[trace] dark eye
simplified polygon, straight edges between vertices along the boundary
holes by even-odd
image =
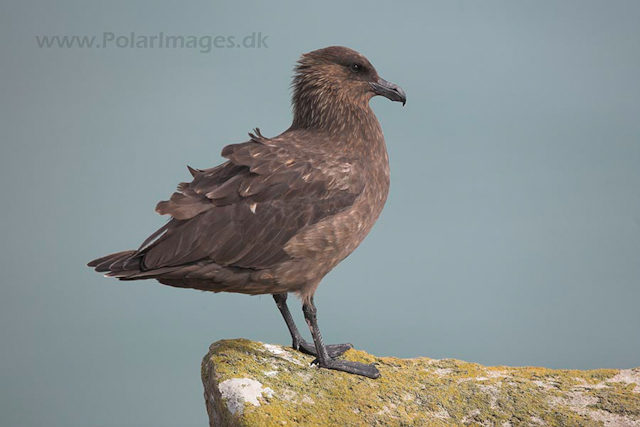
[[[363,66],[357,63],[351,63],[349,67],[351,71],[355,73],[359,73],[363,71]]]

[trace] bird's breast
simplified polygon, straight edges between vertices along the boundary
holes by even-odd
[[[385,204],[389,189],[389,178],[388,161],[385,157],[362,168],[356,168],[353,173],[361,174],[353,179],[364,181],[364,186],[362,191],[351,206],[304,229],[289,241],[284,249],[294,258],[312,260],[317,263],[324,265],[327,272],[358,247],[370,231],[377,220]]]

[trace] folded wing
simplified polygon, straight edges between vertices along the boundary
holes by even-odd
[[[264,269],[291,258],[284,250],[285,244],[301,230],[351,206],[365,185],[353,175],[353,159],[341,158],[314,157],[307,143],[302,149],[303,141],[280,139],[268,140],[258,133],[248,142],[226,146],[221,154],[229,160],[220,166],[205,170],[190,169],[194,179],[189,183],[181,183],[170,199],[159,203],[156,210],[173,218],[167,224],[147,239],[133,258],[138,258],[137,264],[145,271],[209,260],[218,265],[252,269]]]

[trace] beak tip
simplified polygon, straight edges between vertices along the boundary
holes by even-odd
[[[373,91],[376,95],[380,95],[385,97],[393,101],[402,102],[403,107],[406,103],[406,95],[403,89],[398,86],[383,79],[379,78],[377,82],[370,82],[370,86],[372,87]]]

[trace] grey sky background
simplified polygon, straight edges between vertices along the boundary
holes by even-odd
[[[267,137],[278,134],[290,125],[289,88],[293,65],[300,53],[331,45],[346,45],[366,54],[383,77],[403,87],[409,97],[406,108],[381,98],[371,101],[386,135],[392,166],[392,189],[385,211],[365,243],[323,281],[316,296],[319,321],[327,342],[353,342],[356,347],[379,355],[460,359],[491,365],[540,365],[555,368],[628,368],[640,365],[640,42],[640,3],[633,1],[432,1],[411,3],[380,1],[305,3],[290,1],[25,1],[0,4],[0,166],[2,213],[0,228],[0,423],[4,426],[201,426],[207,424],[198,365],[212,341],[239,337],[289,345],[288,333],[271,298],[207,293],[169,288],[153,282],[123,283],[103,278],[83,265],[93,257],[135,247],[166,220],[153,212],[156,202],[169,196],[177,183],[189,178],[185,165],[203,168],[219,164],[222,146],[246,140],[246,133],[258,125]],[[226,48],[200,54],[196,49],[40,49],[35,35],[127,35],[132,31],[140,35],[245,35],[255,31],[267,36],[268,49]],[[299,303],[291,301],[300,323]]]

